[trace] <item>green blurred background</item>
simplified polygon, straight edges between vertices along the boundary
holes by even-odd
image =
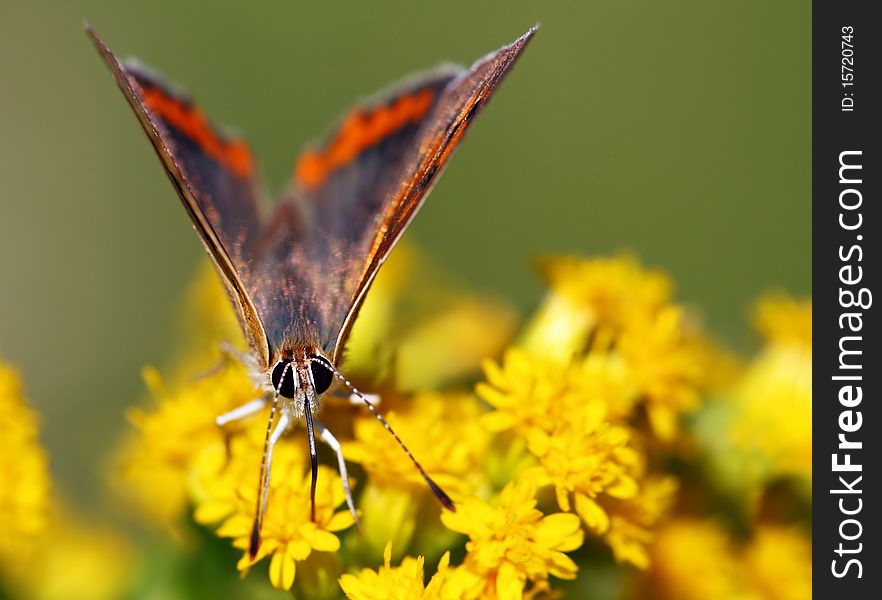
[[[645,263],[670,271],[678,285],[678,297],[697,309],[713,332],[736,347],[751,343],[744,321],[752,298],[771,287],[807,295],[811,289],[810,151],[810,3],[801,0],[708,2],[704,1],[460,2],[189,2],[154,0],[148,3],[98,1],[4,2],[0,6],[0,186],[0,357],[21,367],[33,402],[43,415],[43,436],[64,492],[84,505],[99,503],[104,455],[124,429],[124,409],[141,398],[141,365],[159,363],[172,345],[175,308],[202,257],[201,248],[146,139],[81,28],[88,19],[120,55],[136,55],[191,91],[215,120],[237,126],[252,142],[271,190],[283,187],[298,149],[325,129],[349,103],[408,74],[448,59],[466,64],[542,22],[535,40],[471,134],[407,236],[476,288],[498,293],[526,312],[542,292],[529,264],[534,256],[553,252],[608,253],[624,249],[637,251]]]

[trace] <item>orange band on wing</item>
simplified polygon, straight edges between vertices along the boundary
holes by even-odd
[[[252,156],[246,144],[240,140],[224,141],[212,130],[204,114],[197,108],[191,107],[173,98],[157,87],[143,87],[142,100],[146,107],[164,120],[170,126],[184,135],[200,147],[202,151],[228,168],[239,177],[246,178],[253,174],[254,168]]]
[[[431,89],[427,88],[398,98],[390,105],[379,107],[367,112],[360,108],[355,109],[343,121],[336,136],[324,149],[308,151],[301,155],[295,166],[295,177],[303,185],[308,188],[322,184],[332,171],[353,161],[361,152],[388,137],[408,124],[420,121],[432,106],[434,95]]]

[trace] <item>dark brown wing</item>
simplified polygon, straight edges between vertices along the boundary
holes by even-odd
[[[431,114],[448,84],[461,74],[461,69],[444,68],[412,79],[377,97],[353,107],[325,140],[304,152],[295,165],[295,186],[288,199],[281,201],[266,233],[265,246],[269,255],[246,279],[246,287],[252,290],[258,313],[262,316],[271,348],[300,344],[313,345],[330,351],[350,305],[356,277],[367,257],[373,237],[381,224],[377,221],[412,155],[420,128]],[[305,231],[300,224],[309,223]]]
[[[245,144],[218,133],[191,102],[133,63],[120,63],[91,28],[86,28],[153,144],[224,283],[250,345],[261,366],[266,367],[291,345],[316,345],[338,362],[354,319],[377,270],[418,209],[468,128],[534,33],[535,28],[511,44],[477,62],[470,70],[447,68],[411,81],[382,101],[353,109],[326,143],[305,153],[297,163],[294,195],[281,203],[268,223],[261,228],[252,158]]]
[[[271,345],[277,340],[296,340],[304,337],[304,326],[317,333],[316,343],[336,362],[340,360],[348,333],[369,287],[383,261],[421,205],[473,121],[486,104],[535,32],[535,27],[513,43],[477,61],[470,69],[445,69],[404,86],[383,102],[351,111],[325,145],[305,153],[296,164],[298,186],[295,199],[283,203],[279,211],[293,213],[291,203],[297,205],[309,227],[309,232],[296,231],[297,221],[291,222],[291,231],[278,231],[273,239],[274,259],[267,261],[267,277],[284,275],[288,281],[301,283],[294,294],[283,290],[278,294],[286,300],[280,304],[256,299]]]
[[[224,135],[212,127],[204,115],[189,99],[165,86],[158,78],[133,62],[120,62],[93,29],[86,25],[87,31],[150,139],[157,154],[161,160],[222,280],[236,312],[246,338],[261,367],[268,366],[270,351],[259,314],[240,275],[246,272],[256,251],[259,235],[258,196],[252,156],[245,142]]]
[[[335,347],[334,357],[339,356],[366,293],[380,266],[418,210],[450,159],[475,118],[483,109],[537,30],[536,25],[514,42],[479,60],[466,72],[448,86],[433,113],[421,130],[416,145],[417,151],[414,155],[380,219],[382,225],[375,235],[367,263],[358,278],[359,283],[353,295],[351,308],[339,332]]]

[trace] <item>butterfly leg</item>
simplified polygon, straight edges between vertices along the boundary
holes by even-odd
[[[277,424],[271,435],[267,449],[265,474],[263,484],[263,489],[262,493],[263,503],[261,513],[265,512],[267,496],[271,475],[271,469],[273,450],[282,435],[286,430],[290,421],[290,417],[282,410]]]
[[[286,412],[282,411],[277,424],[271,435],[267,436],[261,468],[261,476],[260,487],[258,491],[258,509],[256,513],[249,548],[249,554],[253,561],[259,547],[260,539],[260,532],[267,504],[269,487],[271,476],[271,467],[274,448],[281,436],[287,429],[291,419]],[[272,417],[268,425],[267,434],[272,423]]]
[[[249,416],[258,412],[267,404],[268,400],[265,396],[251,401],[217,417],[216,418],[216,424],[221,427],[229,423]]]
[[[337,439],[333,435],[319,420],[314,419],[315,425],[323,442],[327,444],[337,455],[338,465],[347,504],[356,524],[360,529],[360,524],[351,493],[347,469],[341,446]]]
[[[291,422],[291,418],[283,411],[278,421],[266,449],[266,473],[263,480],[263,508],[260,512],[266,511],[266,495],[269,488],[270,472],[273,466],[273,450],[287,428],[289,423]]]

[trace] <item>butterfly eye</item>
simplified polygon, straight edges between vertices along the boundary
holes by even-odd
[[[274,368],[271,377],[273,387],[278,391],[281,396],[288,398],[294,398],[295,394],[294,372],[293,365],[288,361],[280,361]],[[284,380],[281,379],[284,372]]]
[[[310,362],[310,366],[316,393],[320,394],[326,391],[330,386],[333,380],[333,374],[320,360],[314,360]]]

